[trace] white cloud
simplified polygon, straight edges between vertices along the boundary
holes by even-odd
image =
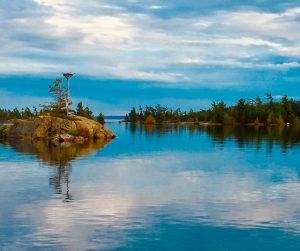
[[[236,67],[240,68],[259,69],[263,69],[282,70],[286,70],[292,68],[298,68],[300,67],[300,63],[296,62],[276,63],[258,63],[246,62],[242,62],[235,60],[207,60],[207,61],[199,59],[187,58],[179,61],[179,63],[187,64],[204,65],[215,65],[231,67],[237,68]]]
[[[164,6],[156,5],[152,5],[147,8],[154,10],[159,10],[164,8]]]
[[[188,65],[208,65],[228,67],[281,70],[298,67],[300,54],[300,35],[296,32],[299,26],[299,7],[288,9],[275,13],[250,10],[218,11],[205,15],[201,14],[183,18],[177,17],[161,18],[157,16],[140,12],[131,12],[123,6],[114,4],[107,1],[89,1],[77,0],[73,1],[35,0],[36,7],[33,14],[8,17],[1,13],[3,24],[0,29],[3,35],[0,39],[2,45],[1,52],[4,56],[0,65],[0,73],[15,74],[20,73],[39,74],[51,73],[71,69],[81,74],[99,77],[158,81],[179,83],[188,82],[196,84],[200,82],[197,75],[189,69]],[[145,8],[156,10],[168,7],[158,5],[144,5]],[[273,61],[277,57],[286,57],[285,61],[278,63]],[[11,67],[13,63],[17,67]]]

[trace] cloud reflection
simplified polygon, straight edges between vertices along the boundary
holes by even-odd
[[[247,161],[247,152],[233,152],[223,150],[216,152],[200,153],[168,152],[137,155],[128,157],[110,158],[96,158],[88,161],[82,160],[74,164],[74,169],[81,168],[88,170],[89,175],[77,177],[73,176],[72,189],[77,198],[71,203],[66,204],[56,199],[38,202],[24,206],[18,211],[24,211],[36,227],[34,236],[27,237],[34,239],[39,246],[53,238],[63,246],[73,249],[88,248],[92,249],[120,247],[130,242],[129,232],[135,229],[144,229],[155,228],[158,215],[163,215],[174,223],[184,221],[193,224],[241,228],[257,228],[276,227],[296,232],[300,231],[300,219],[297,213],[300,209],[300,202],[296,199],[300,191],[300,184],[297,172],[290,168],[270,163],[265,169]],[[281,180],[274,180],[274,176],[280,176]]]

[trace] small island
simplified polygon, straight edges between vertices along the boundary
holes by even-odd
[[[57,79],[50,88],[50,93],[52,93],[54,100],[49,104],[45,105],[41,105],[42,109],[38,112],[35,108],[33,112],[28,108],[22,110],[22,112],[16,109],[12,111],[8,110],[1,110],[2,119],[6,119],[7,123],[0,128],[0,138],[6,140],[46,141],[58,145],[58,144],[67,143],[83,144],[87,142],[102,140],[107,142],[116,137],[115,134],[104,126],[104,117],[101,112],[98,117],[94,117],[92,111],[87,107],[84,108],[82,102],[79,102],[75,111],[70,108],[72,102],[70,101],[69,90],[62,87],[62,79]]]

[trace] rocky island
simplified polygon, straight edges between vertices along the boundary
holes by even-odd
[[[98,122],[81,116],[69,116],[61,117],[48,115],[46,116],[39,116],[29,119],[15,119],[11,125],[6,125],[0,128],[0,137],[3,139],[12,139],[36,141],[47,141],[55,144],[66,143],[71,143],[82,144],[89,141],[103,140],[108,141],[116,137],[115,134]]]
[[[53,84],[49,86],[49,91],[52,95],[53,99],[50,103],[43,105],[38,105],[42,108],[38,111],[35,107],[32,112],[28,107],[19,111],[16,107],[13,111],[2,109],[0,111],[1,113],[0,120],[8,120],[10,122],[0,128],[0,140],[10,142],[22,140],[30,141],[34,143],[43,141],[45,143],[49,142],[55,145],[68,146],[72,145],[72,143],[81,145],[98,141],[107,142],[116,137],[116,135],[108,129],[103,126],[105,122],[103,113],[101,113],[96,117],[88,107],[84,107],[81,101],[77,104],[77,110],[72,110],[71,105],[69,79],[74,74],[68,73],[64,74],[68,81],[68,87],[66,88],[62,86],[63,79],[57,78]]]

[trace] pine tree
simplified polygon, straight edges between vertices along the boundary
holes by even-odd
[[[97,120],[100,124],[104,125],[105,123],[105,119],[104,114],[100,112],[98,116],[97,115]]]
[[[133,123],[137,122],[138,118],[135,107],[133,107],[129,114],[129,118],[130,122],[134,122]]]
[[[81,116],[85,115],[84,114],[84,109],[82,101],[81,101],[77,104],[76,115]]]

